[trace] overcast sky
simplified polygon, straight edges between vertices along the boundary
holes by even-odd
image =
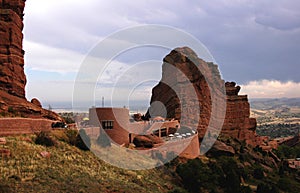
[[[94,46],[109,35],[121,29],[143,24],[161,24],[178,28],[191,34],[204,44],[211,53],[219,66],[223,79],[236,82],[243,87],[242,92],[248,94],[251,98],[266,97],[300,97],[300,10],[300,1],[295,0],[161,0],[44,0],[27,0],[25,9],[24,48],[26,53],[25,58],[25,71],[28,81],[26,89],[28,100],[35,96],[43,101],[72,101],[73,83],[79,68],[85,57]],[[151,59],[161,61],[170,50],[148,48],[131,52],[114,60],[116,69],[122,69],[131,64]],[[135,94],[135,99],[149,99],[151,87],[157,83],[152,80],[152,85],[148,83],[143,84]],[[156,73],[157,82],[161,76],[160,66],[155,64],[155,68],[147,70]],[[114,73],[119,73],[113,69],[104,79],[109,82],[109,78],[114,78]],[[104,92],[105,89],[98,88]],[[105,94],[100,92],[99,96]]]

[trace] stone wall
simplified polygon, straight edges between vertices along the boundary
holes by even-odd
[[[45,131],[50,130],[52,129],[51,125],[53,121],[46,119],[40,119],[20,118],[0,118],[0,136],[14,135],[31,134],[32,134],[39,131]]]
[[[159,152],[164,156],[166,156],[168,152],[173,152],[181,157],[189,158],[190,159],[194,159],[200,155],[199,140],[197,135],[194,135],[194,136],[187,138],[178,140],[174,140],[166,142],[162,146],[155,148],[150,149],[149,151],[152,152]]]

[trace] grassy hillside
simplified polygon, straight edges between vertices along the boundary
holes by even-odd
[[[166,165],[155,169],[139,171],[133,171],[121,169],[110,165],[98,159],[92,152],[81,150],[74,146],[70,145],[74,135],[69,134],[74,132],[68,132],[61,130],[55,130],[50,135],[54,142],[54,146],[48,147],[36,144],[37,135],[32,135],[13,137],[6,137],[7,145],[0,145],[0,150],[10,150],[11,155],[7,157],[3,153],[0,157],[0,192],[27,192],[70,192],[74,193],[81,192],[116,192],[137,192],[141,193],[152,192],[185,193],[189,192],[193,193],[200,192],[231,193],[247,193],[254,192],[263,193],[300,192],[300,174],[299,170],[291,170],[285,166],[283,162],[278,161],[275,155],[269,152],[265,152],[259,147],[254,148],[249,146],[242,142],[229,138],[221,138],[220,140],[227,146],[231,146],[234,150],[235,154],[229,155],[223,150],[218,150],[218,153],[208,152],[206,156],[202,156],[193,160],[178,158]],[[299,148],[292,149],[284,147],[275,152],[280,159],[293,158],[299,154]],[[51,157],[43,157],[40,153],[45,151],[49,152]]]
[[[83,151],[74,146],[72,146],[65,142],[57,140],[57,145],[52,147],[46,147],[33,143],[35,136],[6,137],[7,145],[0,145],[0,149],[8,149],[12,152],[10,157],[0,156],[0,192],[140,192],[167,192],[177,187],[172,183],[175,179],[170,172],[164,166],[156,169],[141,171],[132,171],[120,169],[112,166],[100,160],[92,153],[88,151]],[[51,153],[50,159],[42,157],[40,153],[46,151]]]

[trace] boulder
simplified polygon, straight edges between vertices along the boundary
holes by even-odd
[[[2,138],[1,136],[0,141],[0,145],[5,145],[6,143],[6,138]]]
[[[222,142],[217,140],[207,154],[209,155],[218,156],[234,156],[235,152],[235,151],[233,147],[229,146]]]
[[[41,103],[38,99],[34,98],[31,100],[31,103],[39,107],[42,107]]]
[[[136,136],[133,140],[133,144],[137,147],[150,148],[154,147],[155,144],[158,144],[163,143],[163,140],[160,138],[154,135],[140,135]]]
[[[46,151],[43,151],[39,154],[44,158],[50,158],[51,157],[51,153]]]

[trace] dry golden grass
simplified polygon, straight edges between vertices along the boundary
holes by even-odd
[[[7,158],[0,156],[0,192],[141,192],[167,192],[177,186],[171,183],[174,178],[165,167],[157,169],[138,171],[133,171],[121,169],[110,165],[100,160],[90,151],[82,151],[75,147],[71,146],[64,142],[58,141],[57,147],[46,147],[34,144],[29,138],[34,138],[34,136],[29,136],[23,137],[6,137],[7,144],[0,147],[11,150],[11,156]],[[51,152],[51,158],[45,158],[39,154],[43,151]],[[54,135],[62,139],[65,137],[62,133],[55,131]]]

